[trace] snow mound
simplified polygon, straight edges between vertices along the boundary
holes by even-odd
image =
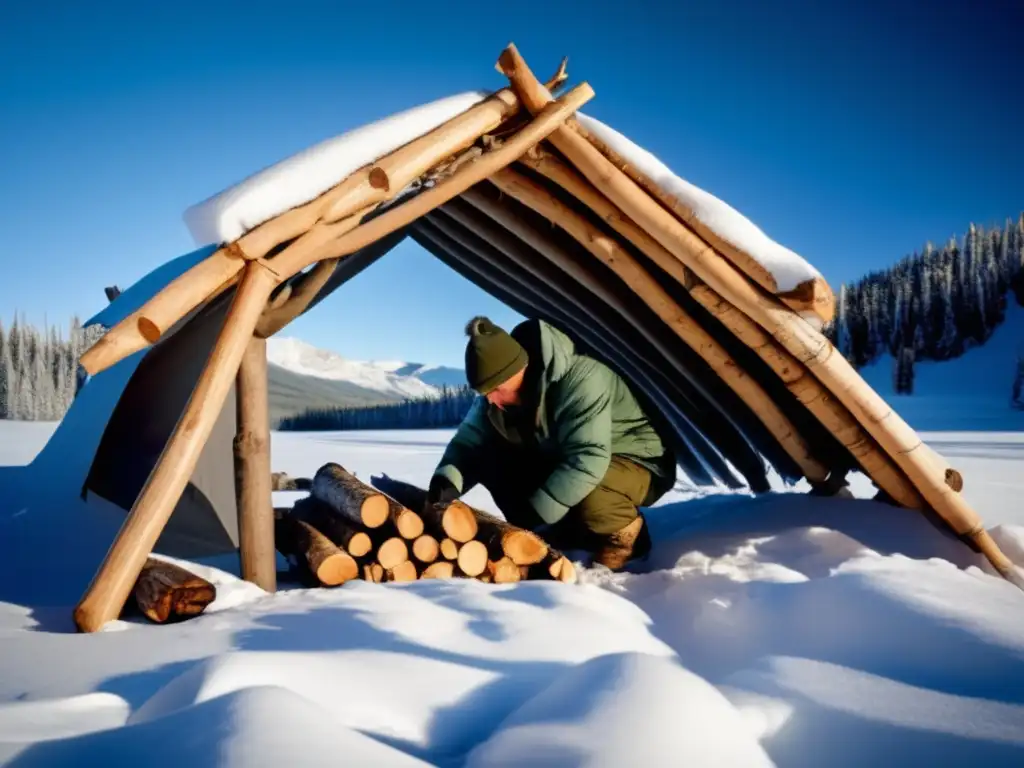
[[[269,686],[255,686],[218,697],[159,719],[67,740],[40,744],[22,756],[26,763],[36,766],[78,765],[219,766],[226,768],[259,765],[326,766],[337,765],[340,759],[348,765],[403,766],[411,768],[428,764],[339,723],[320,707],[290,691]]]
[[[98,692],[50,700],[40,700],[0,704],[0,743],[32,742],[58,739],[123,726],[128,718],[129,704],[121,697],[111,693]]]
[[[779,765],[810,768],[821,765],[821,755],[828,754],[828,766],[849,766],[910,764],[947,765],[1019,765],[1024,763],[1024,706],[1018,703],[980,699],[895,680],[875,674],[809,658],[767,657],[754,669],[731,676],[730,683],[756,691],[762,701],[786,702],[788,713],[785,728],[765,736],[764,743]]]
[[[297,374],[324,379],[349,382],[363,388],[402,398],[437,397],[440,390],[413,376],[400,375],[388,364],[381,366],[366,362],[349,360],[332,351],[320,349],[298,339],[290,337],[274,337],[268,340],[267,349],[268,362]]]
[[[406,110],[323,141],[260,171],[185,211],[184,220],[197,244],[231,242],[253,228],[281,213],[315,198],[363,166],[374,161],[426,133],[486,98],[487,93],[474,91],[457,94]]]
[[[820,272],[799,255],[774,241],[742,214],[723,201],[679,177],[653,154],[637,145],[625,136],[596,119],[582,114],[577,114],[580,124],[652,180],[664,191],[692,211],[696,219],[725,241],[732,244],[750,256],[773,276],[779,292],[794,290],[801,283],[821,277]]]
[[[469,754],[466,768],[487,768],[493,766],[577,766],[617,768],[628,765],[771,766],[772,761],[744,726],[739,713],[716,688],[671,659],[633,653],[601,656],[562,672],[555,681],[509,717],[497,733]]]

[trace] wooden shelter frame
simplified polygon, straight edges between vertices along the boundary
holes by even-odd
[[[585,81],[556,98],[551,93],[566,80],[565,61],[547,85],[538,81],[513,44],[506,47],[496,65],[511,83],[454,118],[354,173],[324,193],[253,228],[191,268],[112,328],[81,357],[81,365],[92,375],[157,342],[193,310],[234,289],[227,316],[183,414],[73,615],[79,631],[94,632],[120,613],[139,574],[183,492],[233,383],[237,386],[236,480],[242,577],[269,591],[276,590],[265,340],[311,306],[340,260],[422,218],[427,223],[422,238],[452,238],[459,248],[473,249],[455,225],[469,206],[527,240],[532,234],[478,186],[484,182],[552,222],[611,271],[665,323],[675,339],[701,356],[724,383],[753,411],[812,485],[826,486],[838,470],[813,451],[799,428],[764,389],[683,307],[673,292],[683,290],[762,360],[807,411],[847,449],[865,474],[896,504],[937,514],[964,541],[985,555],[999,573],[1024,589],[1021,579],[961,494],[962,480],[863,380],[819,330],[835,311],[832,291],[820,278],[781,293],[772,276],[753,259],[714,233],[656,183],[583,128],[573,114],[595,94]],[[581,281],[587,279],[547,242],[535,242],[534,250]],[[546,179],[604,222],[602,229],[535,179]],[[655,279],[640,258],[646,259],[674,281],[671,291]],[[418,192],[400,200],[412,184]]]

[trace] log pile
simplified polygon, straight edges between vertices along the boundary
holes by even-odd
[[[289,561],[303,583],[332,587],[357,579],[379,583],[412,581],[420,579],[472,578],[487,583],[513,583],[529,579],[575,583],[577,574],[571,561],[537,535],[457,500],[446,503],[428,504],[425,490],[386,478],[375,486],[366,484],[333,461],[321,467],[310,483],[310,494],[289,509],[275,508],[275,546]]]

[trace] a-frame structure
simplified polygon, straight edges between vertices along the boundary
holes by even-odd
[[[765,462],[787,479],[805,478],[824,493],[839,486],[850,469],[864,471],[886,500],[933,515],[1021,587],[1020,578],[961,495],[962,479],[862,379],[820,331],[835,309],[831,290],[812,267],[775,244],[729,207],[663,172],[657,161],[600,124],[575,113],[595,94],[585,82],[553,98],[565,79],[564,65],[546,86],[537,80],[513,45],[498,60],[511,86],[474,100],[444,120],[421,118],[397,146],[381,146],[349,171],[285,206],[270,206],[218,236],[220,245],[113,327],[80,360],[93,376],[153,344],[155,350],[201,324],[216,333],[190,395],[120,531],[74,613],[78,629],[91,632],[118,616],[142,567],[179,502],[232,392],[237,403],[238,533],[245,577],[269,589],[275,588],[264,341],[408,235],[456,270],[523,314],[544,317],[573,335],[583,348],[627,375],[669,425],[681,462],[690,473],[735,483],[737,472],[755,490],[767,490]]]

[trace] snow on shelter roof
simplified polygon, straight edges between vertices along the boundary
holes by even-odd
[[[324,140],[260,171],[189,208],[184,213],[185,222],[198,245],[229,243],[262,223],[319,196],[363,166],[373,162],[430,131],[488,97],[488,91],[467,91],[417,106]],[[789,291],[806,281],[821,277],[820,273],[802,257],[771,239],[746,217],[715,196],[682,179],[655,156],[602,122],[578,112],[578,122],[693,212],[697,219],[721,238],[743,250],[774,277],[779,291]]]

